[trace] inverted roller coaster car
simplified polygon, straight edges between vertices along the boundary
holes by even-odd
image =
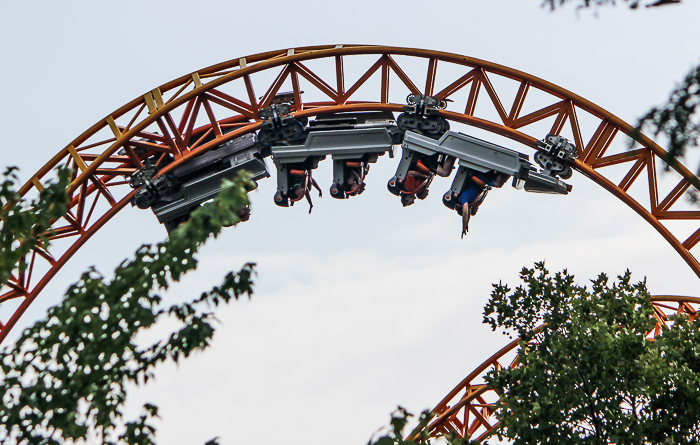
[[[453,196],[462,188],[462,183],[470,170],[483,173],[493,172],[513,176],[513,187],[530,192],[558,194],[568,194],[572,187],[557,178],[555,172],[537,172],[535,167],[529,161],[528,155],[454,131],[448,131],[438,140],[433,139],[410,131],[405,134],[402,146],[404,153],[396,176],[392,180],[397,181],[406,177],[408,167],[404,159],[411,156],[416,152],[428,155],[441,154],[457,158],[460,166],[449,193]]]
[[[572,187],[560,180],[553,169],[539,171],[530,163],[527,155],[454,131],[447,131],[438,139],[411,131],[407,131],[404,136],[402,147],[402,157],[395,176],[388,182],[388,187],[391,192],[400,196],[403,206],[412,205],[415,198],[422,199],[428,194],[428,187],[434,175],[448,176],[454,166],[455,161],[459,160],[459,166],[450,190],[443,195],[443,204],[456,211],[462,218],[462,237],[468,230],[470,217],[475,215],[492,187],[501,188],[509,178],[513,177],[513,187],[531,192],[555,194],[568,194]]]
[[[138,172],[133,176],[140,176],[155,184],[161,178],[166,178],[160,182],[169,182],[171,186],[163,190],[145,185],[135,195],[135,203],[141,208],[151,207],[158,219],[169,232],[188,219],[191,212],[201,204],[217,195],[222,189],[224,179],[232,180],[242,170],[250,171],[253,182],[269,176],[261,151],[265,149],[257,143],[256,134],[247,134],[233,140],[194,159],[177,168],[168,175],[161,175],[150,179],[158,170],[152,168],[147,172]]]
[[[397,127],[392,112],[374,112],[339,113],[322,115],[309,123],[303,137],[291,140],[280,140],[271,147],[272,156],[276,166],[278,175],[278,190],[275,196],[275,203],[282,206],[287,206],[307,194],[313,182],[303,178],[310,177],[311,170],[316,168],[319,161],[330,155],[334,162],[334,177],[330,195],[341,199],[361,193],[364,189],[364,179],[370,164],[376,162],[378,157],[387,152],[393,158],[393,145],[401,143],[403,134]],[[303,184],[306,190],[298,190]]]

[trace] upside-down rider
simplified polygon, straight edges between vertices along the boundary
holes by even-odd
[[[456,158],[449,156],[436,154],[431,156],[420,156],[409,169],[401,186],[400,191],[402,205],[405,207],[413,204],[416,198],[423,200],[428,196],[430,184],[435,174],[442,177],[448,177],[453,169]]]
[[[342,185],[346,196],[353,196],[361,194],[365,188],[364,180],[369,169],[369,165],[367,163],[360,161],[345,161],[346,177],[344,182]]]
[[[309,213],[311,213],[313,206],[310,194],[311,188],[314,187],[319,193],[319,197],[322,197],[322,193],[320,187],[312,176],[312,169],[299,170],[301,169],[290,169],[289,172],[290,180],[289,199],[293,206],[293,203],[299,201],[305,197],[310,205]]]
[[[454,207],[458,214],[462,216],[463,225],[462,226],[462,238],[468,231],[468,224],[471,216],[474,216],[483,202],[489,191],[493,187],[501,188],[509,178],[510,176],[506,174],[493,171],[486,172],[486,173],[470,170],[471,175],[465,183],[464,187],[458,196],[456,205]]]

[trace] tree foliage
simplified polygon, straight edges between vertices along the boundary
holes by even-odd
[[[65,213],[68,198],[65,192],[70,176],[70,171],[65,169],[57,171],[57,180],[47,184],[36,199],[29,201],[22,199],[17,189],[17,183],[16,168],[10,167],[5,170],[0,188],[0,288],[7,283],[13,270],[24,271],[27,266],[23,259],[34,249],[47,246],[51,223]]]
[[[698,147],[698,137],[700,137],[700,124],[698,114],[698,108],[700,104],[700,65],[689,72],[684,80],[674,89],[666,103],[652,108],[639,120],[638,128],[647,129],[657,136],[661,133],[668,138],[669,144],[668,150],[670,164],[676,159],[683,159],[688,149]]]
[[[506,285],[497,284],[484,311],[484,321],[494,329],[520,338],[520,367],[489,372],[486,381],[502,395],[497,407],[502,434],[516,444],[556,443],[561,444],[622,444],[697,443],[700,439],[700,322],[681,315],[675,319],[675,325],[651,341],[646,336],[655,325],[652,303],[644,282],[633,284],[629,270],[612,283],[604,273],[592,281],[590,289],[575,284],[574,278],[565,271],[551,275],[541,262],[532,269],[523,268],[520,275],[523,283],[513,291]]]
[[[547,7],[552,10],[568,5],[575,5],[575,7],[579,9],[588,8],[595,8],[603,6],[612,6],[616,5],[616,0],[543,0],[543,6]],[[670,4],[681,3],[681,0],[621,0],[631,9],[636,9],[641,6],[650,7],[656,7]]]
[[[0,444],[59,444],[67,440],[88,440],[108,444],[154,444],[155,432],[151,419],[157,415],[157,406],[145,404],[140,418],[125,421],[122,412],[129,384],[142,384],[153,378],[155,366],[167,360],[178,361],[208,347],[214,332],[212,307],[252,293],[253,264],[247,264],[237,273],[228,273],[221,284],[191,301],[164,307],[159,293],[197,267],[196,251],[206,240],[219,234],[222,227],[239,222],[238,210],[248,205],[247,191],[253,186],[245,176],[238,178],[214,200],[193,213],[189,222],[176,229],[165,242],[140,246],[133,259],[121,262],[110,281],[94,269],[87,270],[68,290],[62,302],[48,311],[47,317],[25,330],[14,346],[3,352],[0,364]],[[38,201],[27,204],[12,190],[15,179],[10,170],[2,187],[4,200],[13,207],[3,214],[3,258],[10,252],[5,246],[30,246],[47,242],[45,234],[51,220],[65,210],[65,174],[59,173],[61,180],[48,187]],[[134,337],[167,317],[178,319],[181,327],[153,344],[140,345]],[[20,263],[22,256],[13,253],[15,259],[3,262],[2,271]],[[10,242],[13,227],[20,227],[18,239]]]

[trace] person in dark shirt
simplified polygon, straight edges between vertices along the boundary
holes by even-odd
[[[289,193],[289,199],[293,206],[293,203],[299,201],[305,197],[310,206],[309,213],[311,213],[313,206],[310,193],[312,187],[316,189],[319,193],[319,197],[323,196],[321,190],[317,183],[313,178],[311,169],[302,170],[298,169],[290,169],[289,173],[290,175],[291,181]]]

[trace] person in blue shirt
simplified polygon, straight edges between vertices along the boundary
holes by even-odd
[[[462,238],[468,231],[468,224],[471,216],[475,215],[486,196],[489,190],[493,187],[499,188],[503,186],[510,176],[506,174],[490,171],[485,173],[471,170],[471,178],[465,182],[465,186],[462,191],[458,196],[458,200],[459,204],[455,206],[455,210],[462,216],[463,223],[462,232]]]

